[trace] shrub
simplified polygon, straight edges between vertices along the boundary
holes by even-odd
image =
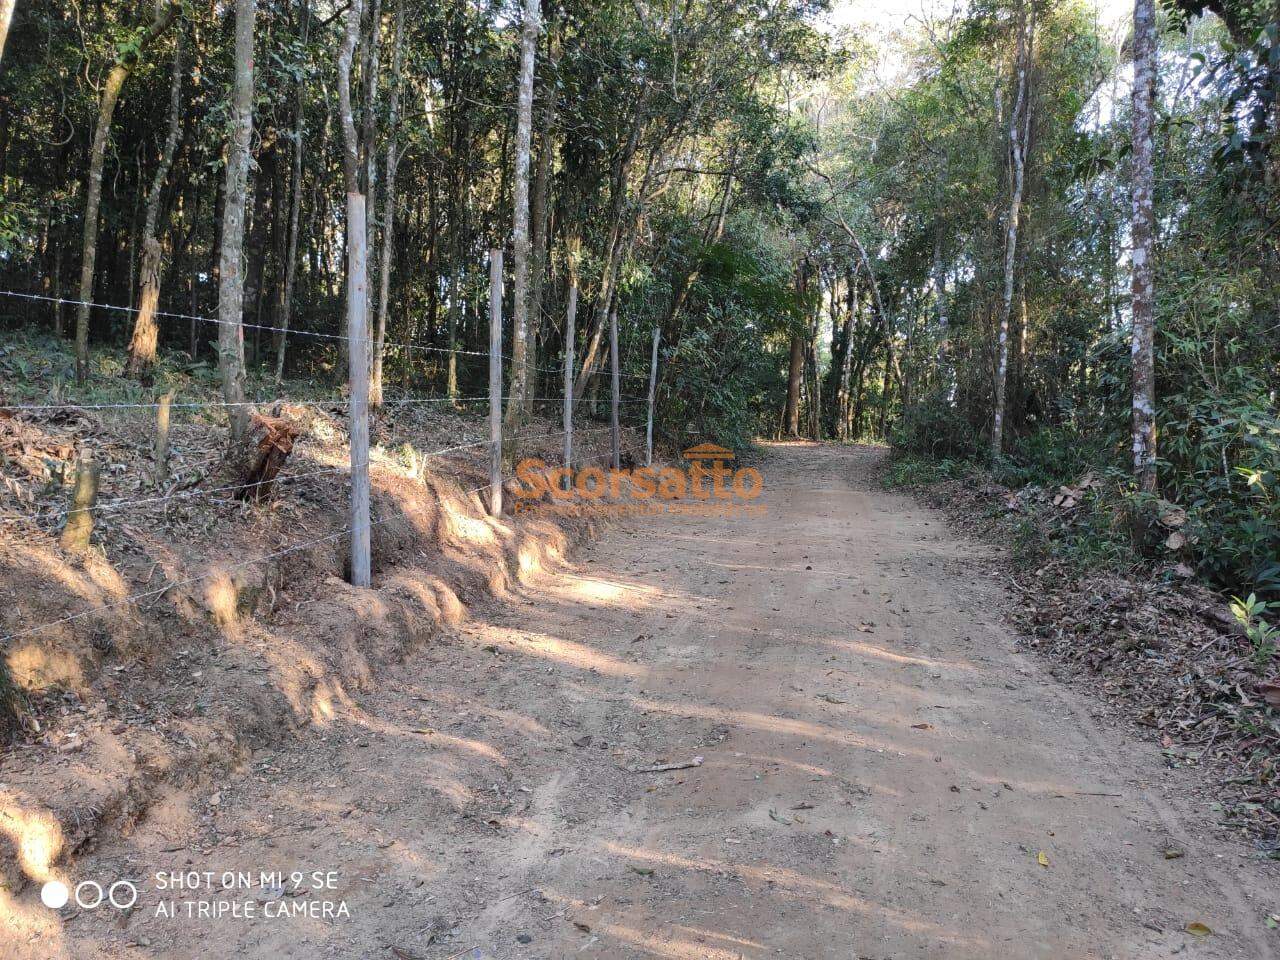
[[[1176,395],[1169,398],[1162,426],[1161,455],[1168,460],[1168,468],[1162,471],[1162,493],[1188,510],[1187,528],[1201,573],[1223,588],[1246,588],[1263,597],[1280,598],[1280,421],[1268,385],[1239,375],[1227,391],[1196,396]]]
[[[890,434],[890,444],[901,453],[943,459],[962,460],[975,458],[980,450],[979,437],[963,414],[940,393],[933,393],[904,410]]]

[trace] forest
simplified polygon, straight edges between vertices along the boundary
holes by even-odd
[[[11,332],[49,338],[75,355],[65,381],[81,388],[121,375],[145,385],[158,354],[218,368],[229,400],[283,379],[340,387],[345,381],[348,193],[364,196],[372,403],[398,395],[473,396],[486,381],[488,249],[514,244],[507,271],[508,414],[558,392],[569,291],[579,305],[575,392],[595,404],[604,378],[608,318],[616,313],[625,371],[642,382],[652,328],[661,330],[658,436],[713,435],[733,447],[757,435],[888,441],[909,454],[988,463],[1021,482],[1066,483],[1089,466],[1113,476],[1130,512],[1154,495],[1189,512],[1186,558],[1221,587],[1273,597],[1280,583],[1280,440],[1276,416],[1280,40],[1271,2],[1156,4],[1149,39],[1087,3],[981,2],[923,13],[885,39],[824,22],[824,3],[538,4],[241,1],[237,3],[14,4],[0,79],[0,313]],[[1133,378],[1143,372],[1160,444],[1130,485]],[[1133,231],[1133,176],[1138,162],[1150,166],[1150,240]],[[1146,58],[1155,110],[1136,142],[1135,69]],[[1134,314],[1135,248],[1150,248],[1149,306]]]
[[[1166,956],[1194,946],[1206,960],[1276,955],[1280,783],[1280,0],[0,0],[0,954],[9,958],[253,956],[765,958]],[[293,908],[273,930],[202,912],[200,924],[169,924],[157,871],[173,868],[322,878],[308,891],[264,881],[248,900]],[[601,501],[563,503],[592,470]],[[113,892],[87,908],[78,877]]]

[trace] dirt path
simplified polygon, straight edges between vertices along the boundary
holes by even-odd
[[[875,451],[794,445],[765,453],[766,519],[643,519],[620,524],[577,559],[576,574],[545,578],[510,603],[476,610],[464,629],[392,675],[378,695],[335,708],[329,723],[285,749],[258,755],[250,769],[216,793],[162,803],[135,836],[74,865],[77,877],[142,877],[142,899],[126,925],[104,910],[79,912],[19,955],[131,958],[561,958],[1024,958],[1271,957],[1280,936],[1262,923],[1280,904],[1274,879],[1243,850],[1208,840],[1207,811],[1180,805],[1186,773],[1166,770],[1156,749],[1094,724],[1088,701],[1056,684],[999,623],[1001,596],[935,514],[878,488],[869,476]],[[158,893],[156,870],[308,872],[335,871],[331,890]],[[254,917],[155,917],[156,904],[165,899],[251,904]],[[704,757],[698,768],[651,774],[625,768]],[[1189,922],[1205,923],[1214,933],[1201,939],[1183,932]],[[349,916],[325,919],[323,902],[341,903]]]

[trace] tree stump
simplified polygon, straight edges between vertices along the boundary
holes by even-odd
[[[275,480],[286,462],[301,431],[301,425],[287,417],[254,413],[251,418],[249,430],[232,461],[244,485],[237,493],[238,499],[260,501],[269,496]]]

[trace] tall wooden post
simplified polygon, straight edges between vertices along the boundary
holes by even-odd
[[[86,450],[81,454],[77,467],[73,499],[73,508],[68,514],[60,541],[63,548],[73,552],[82,552],[88,549],[93,528],[92,509],[96,501],[99,477],[99,469],[90,452]]]
[[[565,331],[564,356],[564,388],[563,411],[564,448],[565,490],[572,489],[572,479],[569,472],[572,468],[573,436],[573,405],[575,350],[575,328],[578,294],[577,280],[571,280],[569,289]]]
[[[366,214],[364,194],[350,191],[347,195],[347,240],[348,252],[347,321],[349,388],[351,503],[351,583],[359,588],[371,585],[371,553],[368,404],[368,352]]]
[[[489,511],[492,516],[499,517],[502,511],[502,489],[501,485],[502,455],[502,298],[503,284],[503,254],[501,249],[491,249],[489,253],[490,261],[490,346],[489,367],[491,458]]]
[[[653,334],[650,373],[648,387],[648,404],[646,434],[646,455],[645,466],[651,466],[653,459],[653,438],[656,379],[660,333],[660,327],[654,327]]]
[[[611,436],[612,466],[614,470],[620,470],[620,423],[619,416],[620,394],[620,381],[617,316],[616,309],[610,311],[609,324],[611,375]]]
[[[154,448],[153,479],[157,486],[163,485],[168,479],[170,414],[173,395],[171,391],[165,393],[160,399],[157,410],[156,429]]]

